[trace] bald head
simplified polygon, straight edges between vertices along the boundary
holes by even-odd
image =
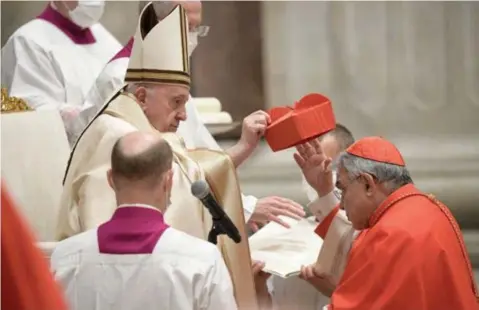
[[[111,157],[111,172],[114,184],[118,188],[125,184],[130,186],[134,183],[140,185],[154,186],[160,182],[163,174],[171,169],[173,154],[171,148],[167,142],[161,138],[158,134],[141,132],[132,132],[120,138],[114,145]]]
[[[339,154],[341,152],[345,150],[355,142],[354,138],[351,132],[344,126],[338,123],[337,123],[335,129],[321,136],[320,136],[319,140],[326,155],[331,158],[336,158]]]

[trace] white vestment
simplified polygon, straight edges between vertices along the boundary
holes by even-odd
[[[84,106],[85,108],[73,122],[71,127],[67,128],[70,144],[72,147],[83,130],[99,111],[107,100],[119,90],[124,84],[124,80],[128,65],[129,58],[123,57],[111,61],[105,67],[93,86],[88,95]],[[177,133],[182,137],[188,149],[205,148],[213,150],[221,150],[221,148],[215,140],[202,121],[198,111],[192,100],[189,100],[186,105],[187,120],[180,123]],[[246,223],[254,211],[258,199],[250,195],[248,196],[242,195],[242,201],[244,210],[245,220]]]
[[[219,251],[214,245],[169,227],[161,236],[151,254],[104,254],[100,252],[96,228],[59,242],[51,258],[51,266],[57,280],[63,287],[67,301],[71,310],[131,310],[135,309],[148,310],[237,310],[231,280],[224,262]]]
[[[10,96],[22,98],[32,107],[36,109],[60,109],[68,107],[80,107],[84,102],[87,94],[95,80],[105,65],[121,47],[120,43],[100,24],[95,24],[90,28],[97,42],[90,44],[76,44],[66,34],[51,23],[42,19],[36,18],[19,28],[8,40],[2,49],[2,86],[7,88]]]

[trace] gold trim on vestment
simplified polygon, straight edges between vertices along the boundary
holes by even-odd
[[[215,197],[238,229],[242,238],[239,244],[234,243],[229,237],[223,235],[218,238],[218,244],[233,281],[234,291],[237,304],[239,309],[257,309],[258,305],[252,272],[251,259],[244,215],[240,189],[235,168],[230,157],[226,153],[207,149],[188,150],[189,157],[198,162],[205,172],[205,177]]]
[[[191,82],[191,77],[183,72],[179,71],[153,70],[133,69],[128,69],[125,78],[125,82],[145,82],[164,83],[168,83],[185,85],[189,86]]]
[[[33,111],[33,110],[26,102],[26,101],[20,98],[14,97],[10,97],[6,88],[1,88],[1,113],[9,113],[18,112]]]
[[[188,27],[186,19],[186,13],[183,7],[181,5],[180,8],[180,18],[181,40],[182,50],[183,66],[183,70],[188,73],[190,72],[189,65],[188,44]]]

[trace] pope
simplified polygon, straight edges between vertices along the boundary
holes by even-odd
[[[110,154],[116,141],[127,134],[137,130],[160,134],[173,150],[173,186],[171,192],[171,204],[164,215],[165,221],[169,226],[206,241],[212,225],[212,219],[207,209],[191,193],[191,184],[198,180],[206,180],[214,195],[241,233],[243,242],[236,244],[228,238],[220,238],[218,244],[232,279],[237,303],[240,308],[256,308],[256,297],[252,273],[244,270],[252,270],[240,192],[233,159],[226,153],[204,149],[187,150],[183,142],[175,133],[180,121],[185,120],[185,105],[189,97],[190,82],[188,48],[188,21],[183,7],[178,5],[160,22],[151,3],[142,11],[135,36],[125,81],[128,85],[117,93],[103,108],[78,139],[68,163],[59,217],[58,239],[64,239],[90,229],[95,228],[109,220],[117,208],[115,196],[107,181],[107,172],[111,166]],[[259,113],[255,124],[257,131],[249,132],[248,138],[258,140],[266,126],[266,119]]]
[[[106,101],[120,89],[124,86],[126,75],[134,44],[134,38],[131,38],[128,42],[104,68],[91,89],[84,105],[85,109],[70,124],[67,128],[67,134],[71,145],[73,145],[85,128],[101,109]],[[270,221],[274,221],[288,228],[289,225],[278,216],[284,215],[300,219],[304,214],[302,206],[287,198],[274,196],[258,197],[242,194],[242,201],[245,220],[250,227],[254,230]],[[199,112],[190,96],[185,106],[184,118],[180,121],[176,132],[183,140],[187,149],[205,148],[217,151],[223,151],[202,121]],[[190,58],[197,45],[199,38],[203,37],[208,33],[209,27],[202,25],[202,1],[155,1],[151,3],[158,19],[162,20],[177,5],[181,5],[185,11],[188,23],[188,56]],[[255,146],[258,138],[248,139],[248,132],[251,127],[256,126],[255,121],[265,117],[263,112],[257,111],[247,116],[243,121],[242,137],[236,144],[225,151],[230,155],[237,167],[250,155],[254,148],[248,140],[252,141]],[[144,8],[147,2],[140,0],[140,13]]]
[[[447,207],[433,196],[422,193],[414,185],[402,156],[397,148],[390,142],[380,137],[367,137],[356,142],[339,155],[337,162],[338,174],[336,185],[342,192],[339,208],[344,209],[352,227],[360,232],[353,244],[344,273],[332,295],[331,302],[325,309],[369,309],[399,310],[406,309],[478,309],[477,291],[471,265],[459,226]],[[305,155],[295,154],[296,162],[310,174],[305,176],[309,183],[315,172],[321,165],[317,149],[308,143]],[[309,266],[302,269],[302,277],[314,285],[318,274],[317,266]],[[316,231],[327,231],[331,221],[322,221]],[[331,214],[338,213],[336,208]]]

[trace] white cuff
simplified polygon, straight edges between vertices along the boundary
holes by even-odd
[[[241,193],[242,197],[243,211],[244,211],[245,223],[247,223],[254,212],[258,200],[256,197],[252,196],[246,196],[242,194]]]
[[[310,211],[316,218],[320,223],[338,204],[340,202],[333,190],[333,191],[332,191],[326,195],[318,198],[309,204],[308,203],[308,207]]]

